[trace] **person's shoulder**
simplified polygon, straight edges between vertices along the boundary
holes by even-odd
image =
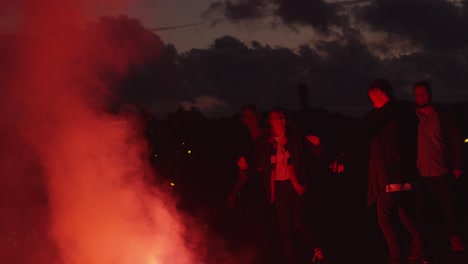
[[[440,104],[433,104],[434,109],[437,114],[445,116],[451,116],[453,114],[451,109],[448,107],[444,105]]]
[[[434,105],[435,112],[436,112],[440,121],[440,122],[444,122],[445,124],[448,122],[453,122],[454,120],[455,113],[449,108],[448,107],[443,105],[437,104],[438,105]]]

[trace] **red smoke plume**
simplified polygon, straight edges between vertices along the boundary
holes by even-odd
[[[125,76],[129,68],[159,56],[162,44],[158,37],[144,29],[137,21],[124,17],[106,18],[88,25],[84,19],[84,12],[92,2],[81,1],[23,0],[16,5],[20,15],[15,33],[5,37],[0,51],[6,58],[0,66],[1,80],[1,162],[1,221],[0,258],[0,263],[128,264],[199,263],[192,250],[201,246],[201,239],[192,238],[192,245],[187,244],[186,221],[177,213],[175,201],[148,182],[153,176],[146,162],[146,143],[140,136],[135,120],[108,114],[104,104],[116,82]]]

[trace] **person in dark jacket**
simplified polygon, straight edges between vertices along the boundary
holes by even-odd
[[[424,198],[433,198],[431,199],[421,199],[421,203],[428,200],[435,200],[431,207],[439,208],[444,213],[451,245],[453,251],[462,251],[466,249],[461,237],[454,206],[454,199],[452,182],[460,177],[463,171],[463,140],[459,130],[448,113],[441,108],[432,103],[432,91],[429,83],[425,81],[414,83],[413,89],[416,106],[416,112],[419,118],[418,141],[418,153],[417,166],[423,180]],[[424,202],[418,206],[424,207]]]
[[[373,104],[374,108],[368,116],[366,124],[370,137],[369,180],[367,201],[368,205],[376,204],[378,223],[387,242],[392,264],[402,263],[403,258],[394,220],[398,215],[400,221],[407,229],[412,237],[412,249],[409,259],[414,260],[422,260],[424,256],[423,242],[419,226],[415,222],[414,202],[416,197],[414,192],[418,179],[416,164],[417,142],[417,131],[418,121],[417,117],[410,107],[395,99],[392,87],[389,81],[385,79],[377,79],[369,87],[368,94]]]
[[[241,116],[241,120],[248,133],[248,138],[238,146],[239,150],[237,162],[238,170],[238,178],[228,197],[228,205],[232,208],[237,208],[240,216],[240,220],[235,223],[235,227],[239,228],[239,234],[242,239],[242,246],[247,250],[252,253],[252,263],[258,264],[271,263],[277,255],[274,251],[275,246],[273,233],[274,227],[274,213],[267,192],[267,185],[269,179],[265,174],[264,166],[268,163],[264,154],[267,147],[267,139],[269,136],[269,129],[262,124],[261,114],[255,105],[250,104],[242,107]]]

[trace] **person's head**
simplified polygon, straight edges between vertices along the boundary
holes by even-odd
[[[432,104],[432,91],[430,86],[428,82],[426,81],[422,81],[415,83],[413,86],[414,99],[417,107],[422,108],[426,107]]]
[[[255,126],[258,126],[260,121],[260,114],[257,109],[255,105],[250,104],[242,107],[242,114],[241,119],[244,124],[248,127],[251,128]]]
[[[394,98],[393,89],[390,83],[387,79],[381,78],[382,79],[377,79],[374,81],[372,83],[369,87],[368,92],[369,97],[373,104],[374,108],[378,109],[382,107]]]
[[[268,121],[271,127],[272,133],[276,136],[278,136],[285,135],[286,131],[287,119],[286,112],[284,109],[280,108],[275,108],[269,112]]]

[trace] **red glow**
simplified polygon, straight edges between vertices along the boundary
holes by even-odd
[[[123,119],[107,114],[99,104],[102,96],[110,92],[111,83],[125,74],[129,65],[137,64],[146,58],[159,55],[161,44],[158,38],[149,34],[135,21],[123,18],[105,20],[87,27],[83,15],[84,11],[92,1],[79,1],[25,0],[18,4],[22,14],[22,19],[15,37],[15,60],[7,62],[1,68],[3,89],[0,103],[2,115],[1,135],[9,139],[2,146],[1,153],[9,155],[9,159],[1,159],[1,170],[9,174],[2,181],[2,202],[15,196],[35,180],[42,183],[46,201],[40,203],[43,207],[36,205],[37,198],[26,192],[24,203],[2,204],[2,209],[17,210],[18,219],[31,222],[40,232],[35,243],[26,248],[25,241],[19,249],[27,260],[19,260],[5,245],[15,247],[9,240],[1,240],[2,256],[10,256],[9,263],[55,263],[56,257],[64,264],[124,264],[195,263],[205,252],[199,249],[203,241],[195,231],[188,234],[186,228],[189,218],[180,216],[170,196],[147,184],[144,179],[151,172],[145,160],[145,142],[140,138],[132,119]],[[55,244],[58,250],[58,256],[37,258],[48,244]],[[25,231],[23,240],[19,234],[12,235],[14,240],[31,241],[31,233]],[[22,226],[11,227],[13,223],[1,223],[12,231]],[[22,212],[26,207],[30,208],[28,216]],[[189,246],[197,248],[196,257]],[[188,236],[192,244],[185,244]],[[36,164],[33,170],[26,170]],[[49,235],[52,242],[46,242]]]
[[[157,59],[164,45],[154,33],[144,28],[138,21],[124,17],[106,17],[89,24],[84,20],[84,10],[92,8],[93,1],[22,0],[15,4],[22,16],[14,35],[3,37],[7,40],[0,42],[0,54],[6,59],[0,62],[0,133],[0,153],[3,157],[0,161],[0,211],[3,215],[0,219],[0,263],[70,264],[167,264],[247,263],[250,255],[242,254],[235,258],[227,252],[223,239],[211,234],[206,225],[178,210],[173,195],[163,192],[168,186],[155,186],[145,181],[155,176],[147,163],[146,143],[141,137],[141,132],[132,117],[110,115],[103,106],[104,99],[112,94],[112,89],[132,66],[137,66],[149,59]],[[107,4],[121,3],[117,0],[102,0]]]

